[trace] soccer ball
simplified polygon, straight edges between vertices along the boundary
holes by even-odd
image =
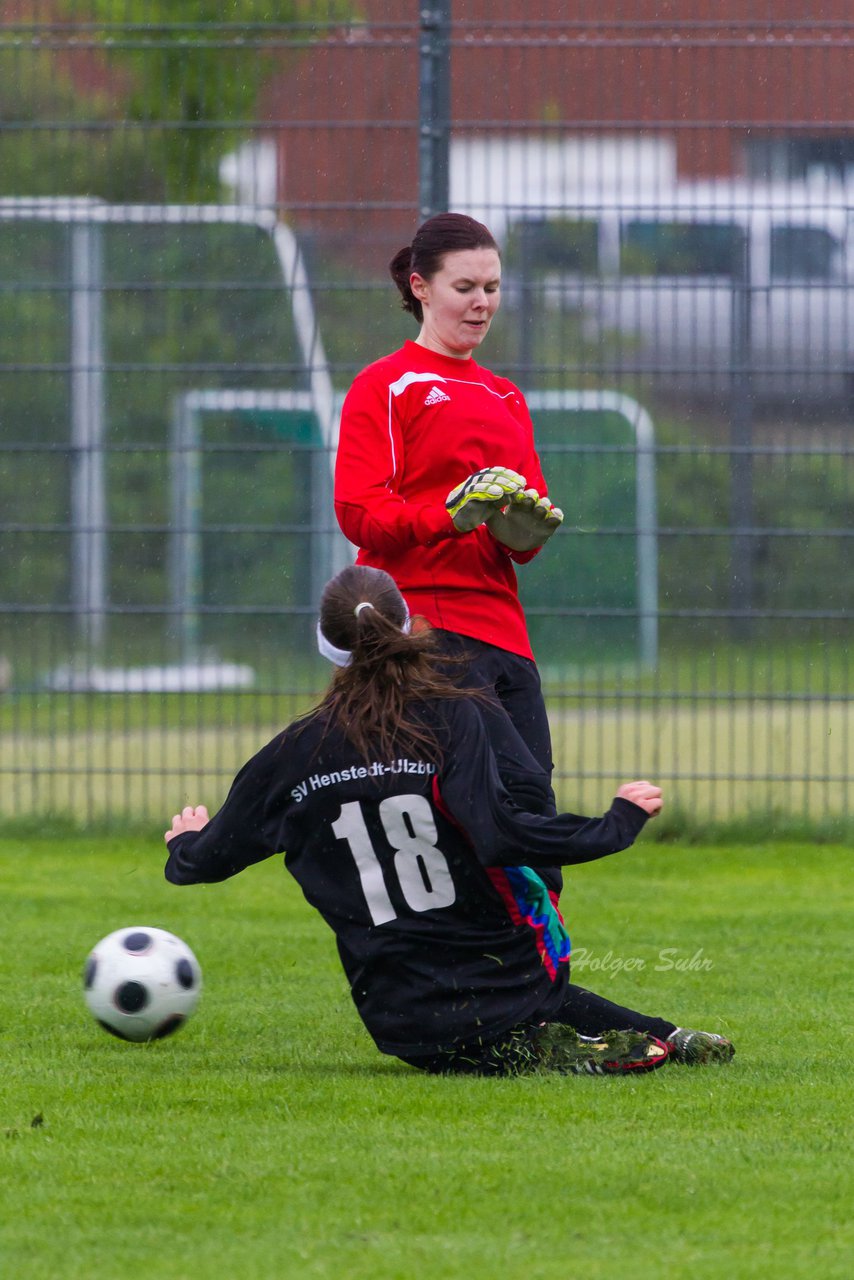
[[[91,951],[84,969],[84,996],[90,1011],[104,1030],[122,1039],[139,1042],[162,1038],[175,1032],[194,1011],[201,991],[201,970],[193,952],[180,938],[163,929],[145,926],[121,928],[105,937]]]

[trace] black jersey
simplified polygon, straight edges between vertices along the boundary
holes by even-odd
[[[531,1017],[544,1017],[561,1005],[568,979],[569,939],[536,868],[591,861],[629,846],[648,817],[643,809],[618,797],[603,818],[536,815],[517,808],[503,787],[476,703],[466,699],[437,699],[422,710],[422,719],[436,734],[442,761],[438,766],[413,754],[367,763],[334,726],[327,731],[321,719],[291,726],[261,750],[238,774],[221,809],[201,832],[186,832],[170,840],[166,876],[174,884],[221,881],[280,851],[307,899],[332,927],[357,1010],[381,1051],[402,1056],[426,1054],[480,1035],[488,1039]]]

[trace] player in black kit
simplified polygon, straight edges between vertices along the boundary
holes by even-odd
[[[339,667],[318,709],[288,727],[241,768],[221,809],[211,820],[204,806],[186,807],[167,832],[166,879],[177,885],[221,881],[280,851],[306,897],[332,928],[357,1010],[379,1049],[427,1071],[507,1074],[538,1070],[603,1073],[651,1069],[668,1061],[727,1060],[734,1052],[729,1040],[624,1008],[570,983],[570,938],[536,868],[583,863],[626,849],[661,805],[661,791],[647,782],[626,783],[602,818],[530,813],[518,807],[504,789],[479,709],[479,696],[458,686],[427,625],[410,629],[406,606],[390,575],[369,566],[350,566],[324,589],[318,626],[318,647]]]

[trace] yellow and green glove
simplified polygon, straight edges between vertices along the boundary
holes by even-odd
[[[514,495],[524,490],[526,482],[524,477],[502,466],[483,469],[471,475],[464,481],[451,490],[446,499],[446,506],[456,528],[461,532],[469,532],[500,511]]]
[[[563,520],[563,512],[552,504],[548,497],[540,496],[535,488],[527,488],[513,493],[503,509],[498,509],[489,514],[486,521],[488,527],[495,537],[510,549],[522,552],[538,549],[556,532]]]

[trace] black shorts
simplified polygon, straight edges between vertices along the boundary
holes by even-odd
[[[441,648],[451,655],[467,657],[468,664],[461,679],[465,686],[493,692],[494,697],[483,704],[481,712],[502,780],[519,806],[535,813],[555,814],[556,806],[551,781],[553,766],[550,729],[538,670],[533,660],[478,640],[437,628],[435,633]],[[550,891],[558,895],[564,883],[559,866],[538,871]]]

